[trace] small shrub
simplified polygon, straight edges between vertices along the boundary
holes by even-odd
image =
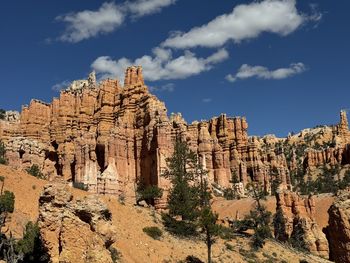
[[[6,150],[4,143],[0,140],[0,164],[7,164],[7,161],[5,156]]]
[[[225,246],[227,250],[234,251],[234,247],[230,244],[229,243],[225,243]]]
[[[88,186],[81,182],[74,182],[73,185],[73,187],[84,191],[88,191]]]
[[[110,251],[112,262],[114,263],[118,262],[119,259],[120,261],[121,256],[120,252],[115,248],[113,247],[109,247],[108,251],[109,250]]]
[[[15,197],[14,193],[9,191],[5,191],[0,197],[0,213],[7,212],[12,213],[14,210]]]
[[[182,263],[182,262],[185,263],[205,263],[198,258],[192,255],[190,255],[186,257],[185,261],[179,261]]]
[[[138,206],[141,201],[145,201],[148,203],[146,204],[154,205],[154,199],[159,198],[161,198],[163,194],[163,190],[157,186],[156,185],[152,185],[146,186],[141,183],[138,185],[137,192],[137,200],[136,202]]]
[[[5,118],[6,111],[4,109],[0,109],[0,120],[4,120]]]
[[[219,230],[218,235],[219,233],[220,238],[227,240],[231,240],[235,237],[234,234],[233,229],[231,228],[220,225],[219,226]]]
[[[49,256],[46,249],[43,245],[40,236],[39,228],[37,224],[29,221],[25,227],[25,231],[23,234],[23,238],[16,243],[15,249],[18,254],[22,254],[24,257],[23,262],[32,263],[45,262],[49,262]]]
[[[147,227],[143,228],[143,232],[144,232],[149,236],[156,240],[159,240],[162,236],[162,232],[159,228],[154,226],[155,227]]]
[[[36,185],[32,185],[32,189],[35,190],[36,189]]]
[[[173,218],[167,214],[162,214],[162,217],[163,223],[167,230],[168,231],[175,235],[184,237],[195,236],[197,235],[196,229],[196,225],[192,222],[187,221],[183,220],[179,221]]]
[[[40,169],[38,165],[34,164],[31,167],[26,169],[27,173],[28,173],[33,176],[40,179],[44,179],[44,176]]]
[[[125,195],[126,194],[122,193],[118,196],[118,202],[123,205],[125,205],[125,201],[126,197],[125,199]]]

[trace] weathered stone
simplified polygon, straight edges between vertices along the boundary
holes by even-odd
[[[106,205],[95,196],[88,196],[81,200],[73,201],[70,187],[63,183],[51,184],[46,186],[39,200],[39,218],[38,222],[43,243],[50,256],[51,262],[107,262],[112,262],[111,255],[108,249],[116,240],[116,229],[111,223],[111,215]]]
[[[305,198],[303,198],[296,193],[287,190],[283,191],[280,191],[276,194],[277,204],[276,210],[280,216],[279,226],[275,228],[275,237],[283,242],[293,238],[299,246],[309,251],[313,254],[328,258],[329,254],[328,242],[323,232],[316,222],[315,217],[315,204],[312,196]]]
[[[267,192],[271,192],[273,181],[278,180],[284,189],[291,189],[290,173],[298,169],[306,171],[322,165],[350,164],[350,149],[347,145],[348,125],[345,112],[341,112],[341,120],[338,126],[304,130],[299,134],[280,139],[270,135],[262,137],[248,137],[248,124],[244,117],[229,117],[224,114],[209,120],[187,124],[180,114],[174,114],[168,117],[165,105],[149,92],[144,83],[141,67],[128,67],[125,74],[124,86],[120,85],[118,80],[107,79],[97,85],[95,76],[92,72],[87,79],[74,82],[49,104],[33,99],[29,106],[23,106],[19,122],[14,118],[0,121],[0,139],[4,141],[7,149],[6,153],[9,164],[24,169],[33,164],[38,164],[47,178],[53,180],[57,177],[62,177],[64,181],[82,183],[88,186],[91,192],[106,194],[119,194],[123,193],[127,196],[134,196],[134,184],[140,180],[147,184],[155,184],[167,189],[170,182],[160,176],[166,167],[166,159],[172,154],[174,141],[179,138],[187,142],[191,149],[198,154],[199,160],[208,173],[210,182],[218,184],[221,188],[234,187],[231,181],[232,173],[236,174],[238,181],[245,185],[251,181],[258,181],[263,184]],[[310,144],[301,154],[295,148],[306,143],[312,137]],[[331,145],[318,150],[309,149],[316,144]],[[286,152],[287,147],[294,149],[291,153]]]
[[[345,263],[350,262],[350,188],[338,192],[335,200],[332,205],[328,210],[329,218],[329,224],[326,231],[329,242],[330,250],[330,259],[338,263]]]

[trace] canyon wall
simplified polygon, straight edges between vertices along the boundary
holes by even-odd
[[[302,164],[305,169],[325,163],[335,164],[350,160],[347,146],[350,136],[345,112],[341,113],[341,123],[331,128],[327,127],[322,130],[323,141],[332,140],[337,146],[314,150],[304,151],[301,156],[292,151],[286,154],[286,150],[295,144],[299,145],[309,133],[295,135],[280,139],[273,136],[257,137],[248,137],[248,125],[245,117],[229,117],[224,114],[206,121],[186,123],[180,114],[172,114],[168,116],[165,104],[151,94],[144,82],[141,67],[130,67],[126,69],[124,86],[117,80],[106,79],[97,85],[95,76],[92,72],[87,80],[75,81],[49,104],[33,99],[28,106],[23,106],[19,117],[15,114],[5,120],[0,120],[0,139],[5,143],[7,159],[10,165],[23,169],[35,164],[39,166],[49,181],[59,178],[72,183],[82,183],[88,186],[90,192],[105,194],[124,194],[131,197],[134,193],[136,183],[140,181],[146,184],[158,185],[166,189],[169,184],[161,175],[166,167],[166,159],[172,155],[173,145],[177,138],[187,142],[191,149],[197,153],[201,163],[208,172],[209,180],[224,188],[231,186],[230,180],[233,172],[244,185],[251,181],[261,182],[267,191],[271,191],[271,186],[274,180],[281,182],[284,189],[290,189],[290,172]]]

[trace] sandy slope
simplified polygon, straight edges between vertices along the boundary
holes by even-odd
[[[213,203],[213,208],[218,212],[221,219],[223,219],[226,217],[235,219],[237,214],[239,218],[242,218],[250,211],[254,204],[254,200],[245,198],[247,199],[236,200],[232,200],[218,199]],[[316,220],[320,227],[322,228],[328,225],[328,214],[327,210],[331,205],[334,199],[334,197],[330,194],[321,194],[315,196],[316,214]],[[275,214],[276,205],[276,201],[275,197],[271,196],[270,195],[264,203],[269,211]]]
[[[117,228],[117,241],[116,245],[122,256],[120,262],[135,262],[146,263],[177,262],[189,255],[194,255],[205,261],[206,256],[206,248],[203,240],[187,240],[174,237],[165,232],[160,221],[160,215],[149,208],[140,207],[136,207],[131,204],[124,205],[119,203],[115,196],[104,196],[103,199],[107,204],[112,213],[113,223]],[[263,250],[256,252],[252,252],[249,245],[249,239],[242,237],[238,237],[230,241],[218,239],[213,248],[213,256],[214,262],[281,262],[281,261],[298,263],[300,258],[305,258],[309,262],[329,262],[317,257],[305,255],[285,247],[273,241],[268,241]],[[35,221],[38,215],[38,199],[43,187],[48,182],[37,179],[25,173],[0,165],[0,175],[5,176],[5,189],[14,192],[16,198],[15,205],[15,210],[11,217],[10,230],[18,236],[22,233],[23,227],[28,220]],[[215,204],[219,207],[218,212],[223,213],[221,216],[231,213],[235,214],[235,209],[242,210],[241,214],[248,210],[248,201],[241,200],[239,204],[232,202],[219,201]],[[154,240],[144,233],[142,229],[147,226],[157,226],[162,229],[164,235],[161,240]],[[74,198],[81,198],[89,193],[74,189]],[[233,246],[229,249],[227,244]]]

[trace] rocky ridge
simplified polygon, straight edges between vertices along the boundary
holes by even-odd
[[[330,246],[330,259],[338,263],[350,262],[350,188],[338,192],[335,200],[332,205],[328,210],[329,216],[329,224],[326,231]]]
[[[244,117],[228,117],[224,114],[206,121],[186,123],[180,114],[172,114],[169,118],[165,105],[150,93],[144,82],[141,67],[129,67],[126,71],[123,87],[118,80],[107,79],[98,84],[93,73],[85,80],[75,82],[50,103],[32,100],[28,106],[23,106],[19,119],[15,117],[0,121],[0,139],[5,142],[7,158],[11,166],[24,169],[35,163],[39,166],[48,180],[62,179],[70,183],[82,183],[88,186],[90,192],[102,194],[123,194],[128,197],[134,195],[135,183],[141,181],[145,184],[158,185],[166,189],[169,184],[161,175],[166,165],[166,158],[171,155],[173,144],[178,137],[186,141],[197,154],[204,168],[208,170],[209,180],[222,188],[231,187],[231,176],[233,172],[243,185],[251,181],[261,182],[269,193],[274,180],[281,182],[283,189],[291,189],[290,175],[297,170],[311,171],[321,165],[350,164],[350,151],[348,145],[350,138],[346,113],[342,110],[339,124],[331,127],[327,126],[303,131],[299,134],[291,135],[286,138],[277,138],[271,135],[262,137],[249,137],[247,132],[248,124]]]
[[[296,193],[289,191],[281,191],[276,194],[276,210],[280,217],[279,227],[275,229],[275,237],[281,241],[293,240],[293,244],[309,251],[313,254],[326,258],[330,257],[329,256],[328,242],[325,235],[322,230],[318,225],[315,219],[315,202],[313,196],[305,197],[301,197]]]
[[[74,200],[69,186],[64,183],[56,183],[45,186],[44,190],[39,199],[39,214],[38,223],[44,247],[48,250],[51,262],[82,262],[101,262],[112,263],[111,254],[109,249],[116,240],[116,230],[111,221],[111,214],[104,203],[95,196],[87,196],[80,200]]]

